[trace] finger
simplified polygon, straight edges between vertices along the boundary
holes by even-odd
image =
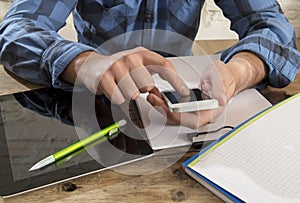
[[[153,95],[152,93],[148,95],[147,100],[148,102],[160,112],[165,115],[167,115],[169,125],[170,124],[177,124],[177,125],[181,124],[181,113],[174,113],[170,112],[170,111],[165,102],[160,98],[154,94]],[[187,126],[191,123],[186,122],[188,123],[183,124],[186,126]],[[163,111],[165,112],[162,112]]]
[[[216,63],[209,66],[205,69],[202,75],[201,89],[202,88],[208,91],[208,93],[212,95],[212,97],[218,100],[219,104],[219,105],[224,106],[227,104],[227,101],[223,84],[222,80],[219,74],[218,67],[220,65],[217,61]]]
[[[131,49],[118,52],[112,55],[111,56],[110,58],[114,61],[116,61],[130,54],[136,53],[144,51],[149,51],[149,50],[143,47],[138,47]]]
[[[183,96],[187,96],[190,94],[190,90],[189,89],[186,85],[185,83],[175,70],[174,72],[172,69],[171,69],[164,67],[151,66],[151,70],[159,74],[159,76],[163,79],[167,81],[173,86],[175,90],[181,94]]]
[[[136,99],[139,95],[139,91],[129,72],[122,77],[117,79],[117,84],[123,94],[125,98],[129,100],[132,99],[132,100]]]
[[[180,114],[178,113],[174,113],[170,112],[170,111],[167,105],[162,98],[158,97],[156,94],[150,93],[147,97],[147,101],[154,107],[159,107],[164,110],[166,115],[167,115],[169,121],[171,121],[177,124],[181,123],[180,122]]]
[[[163,99],[158,96],[154,93],[149,93],[148,97],[147,95],[147,100],[151,105],[155,107],[156,106],[158,106],[164,109],[166,113],[170,112],[166,104],[163,100]]]
[[[117,104],[121,104],[125,102],[125,99],[123,95],[117,85],[113,77],[108,74],[106,74],[104,73],[101,78],[99,82],[99,84],[98,89],[108,97],[113,103]]]
[[[205,99],[209,99],[213,98],[212,93],[212,85],[208,82],[210,81],[202,81],[200,85],[200,88],[202,92],[202,98]]]
[[[205,125],[209,122],[207,119],[207,121],[202,118],[203,117],[205,116],[200,116],[196,114],[192,113],[182,113],[181,122],[182,125],[188,127],[192,129],[197,129]]]
[[[146,68],[142,67],[143,68],[138,68],[131,71],[130,70],[130,74],[136,85],[140,91],[141,92],[143,93],[148,92],[154,88],[154,83],[153,79],[150,74]]]
[[[139,95],[139,91],[129,72],[130,70],[130,68],[127,63],[125,63],[123,58],[119,60],[112,65],[109,70],[110,74],[114,76],[115,81],[121,91],[123,95],[126,99],[136,99]]]
[[[197,129],[213,122],[220,115],[222,111],[217,111],[210,109],[211,110],[203,110],[199,111],[194,114],[193,113],[194,117],[192,117],[189,115],[187,115],[187,113],[182,115],[182,125],[184,125],[193,129]],[[217,112],[218,112],[220,113],[218,114]]]
[[[211,94],[212,90],[212,86],[208,80],[204,80],[200,82],[202,83],[201,84],[200,87],[201,91],[209,95]]]
[[[219,117],[223,112],[225,108],[224,106],[217,108],[213,110],[213,113],[210,123],[215,123],[218,119]]]
[[[174,88],[177,91],[182,95],[186,96],[190,93],[188,88],[185,83],[182,79],[177,73],[175,68],[171,62],[163,57],[153,52],[149,51],[145,52],[144,50],[143,55],[143,64],[147,67],[150,72],[158,73],[161,78],[169,82]]]
[[[143,93],[148,92],[154,88],[154,83],[153,79],[147,69],[143,66],[139,68],[135,68],[134,70],[130,71],[130,74],[136,85],[140,91],[141,92]]]
[[[141,57],[140,51],[139,52],[131,53],[124,56],[115,64],[113,65],[122,68],[121,66],[126,67],[127,67],[127,71],[129,71],[132,79],[135,83],[137,87],[140,91],[144,93],[150,91],[154,86],[154,82],[149,72],[144,66],[142,62],[142,55]],[[137,50],[145,50],[146,49],[139,48],[134,49]]]
[[[206,124],[210,121],[211,115],[210,113],[207,117],[207,119],[202,119],[202,116],[198,115],[193,113],[174,113],[170,112],[170,111],[165,103],[162,99],[151,93],[151,94],[148,95],[147,99],[150,104],[155,107],[159,107],[164,110],[168,118],[168,121],[172,123],[173,124],[180,124],[187,127],[194,129],[196,129]],[[205,111],[203,111],[204,113],[202,114],[205,114]]]
[[[162,97],[161,93],[157,87],[155,87],[148,93],[151,93],[162,99]]]

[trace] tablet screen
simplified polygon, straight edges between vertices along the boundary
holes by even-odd
[[[144,132],[135,126],[135,125],[121,107],[112,104],[103,96],[93,96],[94,102],[94,108],[85,105],[72,103],[72,93],[50,88],[45,88],[37,90],[9,95],[0,96],[0,160],[1,164],[0,179],[0,196],[8,196],[30,190],[56,182],[71,178],[135,160],[151,155],[153,152],[145,138]],[[84,138],[84,135],[90,135],[116,122],[119,118],[127,121],[126,127],[119,132],[113,139],[101,141],[93,146],[76,152],[71,156],[37,170],[29,171],[32,166],[44,158]],[[95,112],[95,116],[97,120],[97,125],[91,121],[91,112]],[[76,110],[77,122],[74,122],[74,107]],[[79,135],[81,131],[83,135]]]

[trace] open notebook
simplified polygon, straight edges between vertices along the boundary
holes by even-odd
[[[203,150],[182,165],[189,174],[213,192],[226,201],[263,202],[300,202],[300,124],[300,94],[290,98],[285,101],[266,110],[239,126],[237,129],[230,132]]]
[[[156,150],[166,148],[191,145],[191,141],[186,134],[195,132],[195,130],[181,126],[170,125],[166,124],[166,118],[146,101],[145,96],[137,99],[137,105],[140,113],[141,119],[144,125],[146,133],[152,148]],[[244,91],[234,97],[229,103],[221,116],[219,116],[215,123],[207,125],[197,130],[197,132],[203,132],[212,131],[224,126],[230,126],[235,127],[259,112],[272,105],[256,90],[252,88],[248,90]],[[214,60],[218,59],[220,55],[210,55],[206,56],[198,56],[176,57],[168,59],[173,63],[178,73],[184,80],[190,88],[198,87],[202,71]],[[218,139],[222,135],[226,133],[229,129],[225,129],[214,133],[205,134],[198,136],[197,141],[209,141]],[[154,80],[157,87],[161,90],[169,90],[173,88],[166,82],[156,75],[154,75]]]

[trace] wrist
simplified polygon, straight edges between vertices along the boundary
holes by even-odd
[[[252,53],[248,52],[241,52],[234,55],[227,64],[227,65],[230,70],[231,71],[236,83],[236,87],[234,95],[245,89],[252,87],[260,82],[266,78],[268,74],[268,68],[266,64],[256,55]]]
[[[65,69],[60,76],[61,78],[67,82],[74,84],[80,72],[84,71],[82,67],[84,67],[83,65],[92,54],[97,54],[96,52],[90,51],[85,51],[87,52],[83,52],[75,57],[68,65]],[[83,81],[78,81],[81,82]]]

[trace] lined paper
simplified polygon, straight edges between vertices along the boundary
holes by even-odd
[[[193,169],[214,182],[221,187],[247,202],[300,202],[300,96],[298,96],[280,106],[263,115],[226,141],[215,148],[214,150],[191,167]]]

